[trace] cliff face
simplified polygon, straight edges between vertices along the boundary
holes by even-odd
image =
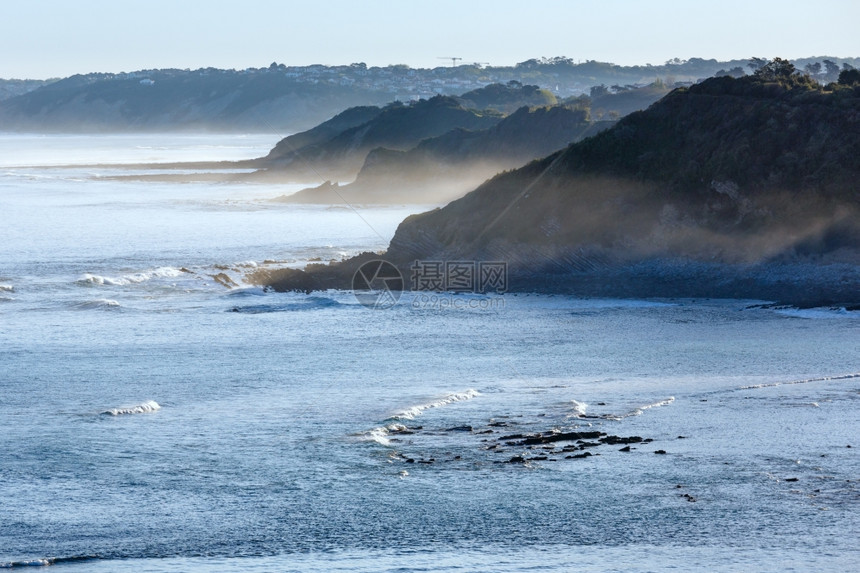
[[[860,86],[830,86],[827,90],[796,79],[781,81],[723,77],[673,92],[647,110],[625,117],[613,128],[513,172],[500,175],[445,208],[411,217],[400,225],[386,257],[403,266],[416,259],[505,261],[523,289],[569,290],[586,294],[720,296],[836,300],[860,296]]]

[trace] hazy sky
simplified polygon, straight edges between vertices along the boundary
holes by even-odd
[[[0,0],[0,77],[43,78],[99,71],[114,72],[153,68],[240,68],[265,66],[274,61],[290,65],[366,63],[370,65],[407,64],[415,68],[449,64],[440,56],[461,56],[465,62],[489,62],[494,65],[508,65],[536,57],[566,56],[578,60],[591,59],[626,64],[660,64],[671,58],[703,57],[723,60],[748,57],[860,56],[857,23],[860,19],[860,0],[819,0],[812,2],[786,2],[782,0],[608,0],[528,1],[410,0],[390,1],[159,0]]]

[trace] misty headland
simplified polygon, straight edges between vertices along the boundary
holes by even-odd
[[[666,64],[681,80],[583,88],[581,72],[591,70],[597,79],[642,77],[643,69],[573,63],[567,59],[531,60],[508,70],[463,66],[444,70],[443,77],[475,71],[497,78],[527,72],[541,80],[564,78],[570,95],[513,79],[459,93],[377,104],[360,94],[370,85],[421,85],[427,78],[406,68],[368,70],[360,67],[295,70],[278,65],[241,74],[202,70],[195,74],[168,72],[104,77],[93,75],[25,86],[0,105],[0,118],[14,127],[42,121],[79,130],[90,112],[106,123],[103,102],[118,101],[125,111],[141,89],[152,89],[148,111],[137,110],[141,130],[162,125],[152,114],[172,109],[179,126],[223,125],[228,108],[243,118],[253,101],[292,110],[296,106],[271,99],[285,78],[328,94],[316,102],[327,110],[342,109],[323,122],[282,139],[267,155],[251,160],[113,166],[134,171],[99,178],[157,182],[306,183],[312,187],[270,199],[279,203],[344,205],[427,204],[445,206],[404,220],[386,251],[326,265],[254,272],[246,280],[276,290],[348,289],[360,263],[382,257],[407,276],[416,260],[504,261],[509,275],[508,290],[569,293],[583,296],[756,298],[804,305],[860,303],[860,229],[858,225],[858,73],[851,63],[806,61],[802,71],[786,60],[754,58],[746,65],[695,59]],[[184,93],[199,93],[199,82],[212,82],[210,107],[188,115],[169,103]],[[225,109],[216,94],[227,85],[240,91]],[[438,80],[452,90],[473,80]],[[344,109],[343,92],[364,103]],[[68,113],[82,121],[63,124],[55,115]],[[282,126],[286,118],[254,110]],[[338,82],[313,80],[340,73]],[[68,100],[90,111],[70,111]],[[714,77],[692,78],[696,73],[708,72]],[[389,77],[375,84],[368,77]],[[124,125],[114,116],[112,127]]]
[[[837,81],[823,86],[782,59],[763,64],[753,75],[736,78],[727,75],[675,90],[644,111],[630,114],[609,129],[515,170],[495,176],[464,197],[438,209],[408,218],[400,226],[387,251],[378,256],[396,265],[405,277],[416,260],[506,261],[512,290],[567,293],[589,296],[755,298],[802,305],[859,304],[860,284],[860,161],[856,152],[860,147],[860,73],[846,69]],[[359,265],[377,255],[370,254],[340,263],[259,275],[252,278],[275,289],[346,288]]]

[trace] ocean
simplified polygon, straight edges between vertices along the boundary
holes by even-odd
[[[148,182],[113,178],[136,173],[124,163],[246,159],[264,155],[279,138],[273,135],[0,135],[0,568],[50,567],[62,571],[479,571],[845,571],[860,568],[860,312],[843,310],[774,308],[749,300],[620,300],[520,294],[440,294],[430,301],[406,293],[389,309],[369,309],[350,292],[272,293],[246,282],[258,270],[336,260],[365,251],[383,251],[402,218],[434,206],[330,207],[270,202],[302,185]]]

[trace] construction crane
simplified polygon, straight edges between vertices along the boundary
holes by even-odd
[[[452,67],[455,67],[458,60],[462,60],[464,58],[458,57],[438,57],[438,59],[452,60]]]

